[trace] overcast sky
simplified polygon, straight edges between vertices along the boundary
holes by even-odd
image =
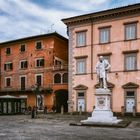
[[[103,10],[121,6],[124,6],[140,2],[140,0],[0,0],[0,42],[11,40],[15,39],[29,36],[36,35],[53,32],[55,31],[66,37],[66,26],[62,23],[61,19],[79,15]]]

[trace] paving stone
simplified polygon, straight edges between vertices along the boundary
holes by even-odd
[[[140,140],[140,130],[139,123],[140,125],[140,120],[139,118],[134,120],[131,125],[126,128],[116,128],[96,127],[90,127],[84,126],[86,127],[76,126],[78,127],[68,125],[72,122],[78,122],[88,116],[78,116],[72,115],[74,116],[68,115],[55,115],[51,114],[50,116],[49,114],[44,118],[31,119],[31,116],[26,115],[6,116],[0,116],[0,140]]]

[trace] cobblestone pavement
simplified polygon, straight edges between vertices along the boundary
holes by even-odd
[[[132,123],[126,128],[115,128],[95,127],[75,126],[69,126],[70,121],[71,122],[78,121],[85,118],[85,116],[80,116],[80,117],[75,115],[71,116],[72,115],[49,115],[49,114],[45,116],[46,117],[35,119],[31,119],[31,116],[24,115],[8,116],[0,116],[0,140],[140,140],[140,119],[133,119]]]

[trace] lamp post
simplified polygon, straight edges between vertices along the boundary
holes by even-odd
[[[41,93],[41,88],[39,84],[37,82],[34,86],[33,84],[31,88],[34,93],[35,93],[36,97],[36,107],[40,108],[38,109],[43,109],[43,105],[42,107],[43,103],[43,101]],[[38,107],[37,100],[37,95],[41,96],[40,97],[40,100],[39,105]]]

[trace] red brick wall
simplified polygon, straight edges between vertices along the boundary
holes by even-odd
[[[26,87],[31,90],[31,86],[35,84],[35,74],[43,74],[43,84],[42,88],[45,88],[53,84],[53,73],[52,69],[54,61],[54,54],[62,59],[67,60],[68,54],[67,47],[68,45],[66,40],[58,39],[58,37],[52,36],[50,37],[44,37],[32,39],[28,39],[23,41],[11,43],[7,43],[7,44],[1,46],[0,52],[1,58],[0,65],[2,77],[1,75],[1,84],[0,82],[1,87],[1,91],[16,90],[20,89],[20,75],[26,75],[27,77]],[[35,59],[42,57],[45,59],[45,66],[41,68],[36,68],[35,65]],[[35,102],[35,97],[33,94],[25,93],[28,97],[27,101],[27,105],[34,106],[36,101]],[[52,96],[54,95],[44,95],[44,105],[48,105],[51,106],[53,105],[53,101]],[[9,71],[4,71],[4,63],[9,61],[13,62],[13,70]],[[27,60],[28,62],[28,68],[23,70],[19,69],[20,60]],[[12,85],[10,88],[6,88],[5,85],[5,77],[9,77],[10,75],[12,78]],[[35,47],[35,42],[37,41],[42,41],[43,43],[43,49],[41,50],[36,50]],[[19,49],[21,44],[26,44],[26,52],[22,53],[21,53]],[[10,47],[11,49],[11,53],[10,55],[6,55],[5,51],[6,47]],[[8,93],[9,94],[7,91],[6,94]],[[59,87],[62,88],[64,87]]]

